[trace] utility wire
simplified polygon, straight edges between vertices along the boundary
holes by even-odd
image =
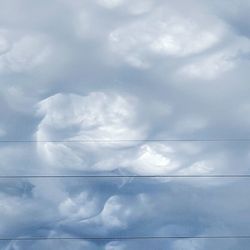
[[[0,179],[9,179],[28,178],[89,178],[93,179],[108,178],[250,178],[250,174],[245,174],[247,175],[139,175],[89,175],[0,175]]]
[[[110,143],[129,142],[250,142],[250,138],[217,138],[209,139],[207,138],[195,139],[189,138],[191,139],[109,139],[101,139],[71,140],[0,140],[0,143]]]
[[[180,239],[246,239],[250,240],[250,235],[216,235],[214,236],[141,236],[121,237],[30,237],[16,238],[12,237],[4,238],[0,238],[0,241],[36,241],[55,240],[96,240],[100,241],[119,240],[149,240]]]

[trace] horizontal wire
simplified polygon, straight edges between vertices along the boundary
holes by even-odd
[[[225,235],[223,236],[144,236],[124,237],[34,237],[14,238],[0,238],[0,241],[35,241],[54,240],[96,240],[100,241],[111,240],[154,240],[175,239],[249,239],[250,241],[250,235]]]
[[[50,143],[48,142],[55,143],[108,143],[129,142],[250,142],[250,138],[223,138],[205,139],[207,138],[201,139],[195,139],[189,138],[191,139],[112,139],[114,140],[96,139],[76,140],[0,140],[0,143]]]
[[[250,178],[250,174],[245,174],[247,175],[139,175],[90,175],[0,175],[0,179],[8,179],[27,178],[98,178],[96,179],[103,178]]]

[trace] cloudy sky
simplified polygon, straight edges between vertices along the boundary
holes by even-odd
[[[0,0],[0,168],[2,176],[15,175],[183,175],[250,174],[250,141],[237,140],[250,138],[250,31],[250,0],[42,0]],[[0,248],[4,250],[84,249],[95,250],[166,250],[246,250],[250,249],[250,239],[175,239],[149,240],[69,240],[21,241],[20,239],[34,237],[98,237],[193,236],[197,237],[210,236],[250,235],[250,181],[246,178],[110,178],[38,178],[0,179],[0,238],[16,238],[20,240],[0,241]]]

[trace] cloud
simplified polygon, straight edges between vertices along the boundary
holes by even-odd
[[[172,149],[162,144],[157,144],[159,145],[143,145],[140,149],[135,160],[129,163],[137,174],[163,174],[170,173],[178,167],[178,163],[171,159],[171,157]]]
[[[118,241],[112,241],[114,242],[107,243],[106,247],[105,245],[105,250],[125,250],[126,248],[126,244]]]
[[[141,194],[139,194],[135,197],[130,198],[132,197],[113,196],[109,198],[105,204],[103,209],[100,215],[100,221],[101,225],[109,229],[114,228],[126,228],[130,225],[136,222],[136,220],[142,219],[145,215],[146,212],[149,206],[148,203],[147,195]],[[132,206],[128,204],[133,204]]]
[[[22,83],[21,85],[3,86],[4,89],[5,87],[5,91],[3,94],[3,98],[11,109],[13,109],[13,110],[25,113],[33,112],[33,107],[32,105],[37,101],[35,97],[33,96],[27,95],[26,91],[23,90],[23,88]]]
[[[65,200],[59,205],[59,209],[62,215],[72,219],[76,219],[81,220],[86,219],[95,215],[99,213],[100,208],[100,204],[98,204],[98,199],[97,201],[96,197],[92,197],[92,194],[88,194],[87,192],[82,192],[75,197],[69,197]]]
[[[107,8],[111,8],[111,9],[116,7],[122,5],[124,1],[122,0],[98,0],[97,2],[102,6]]]
[[[249,138],[249,33],[248,21],[249,4],[247,0],[212,1],[177,0],[173,1],[131,0],[75,0],[37,1],[1,0],[0,5],[0,61],[1,87],[0,110],[1,115],[0,134],[2,140],[27,140],[35,143],[0,143],[0,165],[1,175],[172,175],[244,174],[249,172],[249,143],[240,141],[205,141],[211,139]],[[0,237],[83,237],[201,235],[242,235],[250,231],[250,225],[247,220],[249,212],[249,181],[244,178],[132,178],[126,177],[80,178],[44,178],[0,179]],[[197,250],[220,249],[249,249],[249,241],[241,240],[166,240],[73,241],[24,241],[0,242],[0,249],[6,250],[79,249],[103,250],[156,249],[193,249]],[[203,141],[177,141],[184,139],[206,139]],[[142,139],[148,141],[121,141]],[[83,143],[82,139],[92,141]],[[156,139],[169,141],[152,141]]]
[[[240,55],[243,54],[249,53],[250,49],[248,39],[242,38],[236,38],[236,42],[224,49],[217,52],[213,54],[203,56],[203,58],[196,59],[194,62],[184,66],[179,72],[182,76],[184,75],[188,77],[193,78],[208,80],[212,80],[221,75],[226,73],[226,72],[231,70],[237,66],[241,60]]]
[[[42,101],[39,105],[39,113],[44,116],[38,128],[37,135],[37,140],[45,140],[50,138],[52,140],[50,132],[56,132],[65,129],[76,128],[76,133],[75,131],[67,137],[67,139],[84,140],[88,139],[111,140],[113,139],[120,140],[128,138],[135,139],[139,139],[143,132],[139,129],[133,129],[133,125],[135,125],[135,112],[132,98],[128,99],[120,95],[112,94],[107,94],[100,92],[94,92],[86,96],[81,96],[73,94],[58,94]],[[63,135],[64,137],[66,133],[61,133],[61,140]]]
[[[2,137],[6,135],[6,132],[4,128],[3,129],[1,125],[0,127],[0,137]]]
[[[219,53],[205,59],[189,65],[185,66],[181,69],[180,73],[187,76],[191,78],[199,78],[211,80],[215,78],[219,75],[228,71],[234,68],[235,67],[235,63],[234,62],[229,56]]]
[[[26,242],[14,241],[8,244],[4,249],[5,250],[20,250],[24,249],[37,250],[41,250],[45,249],[52,250],[56,247],[56,248],[68,250],[72,249],[79,250],[85,249],[94,250],[101,250],[99,247],[92,243],[85,241],[69,241],[59,240],[55,242],[53,241],[41,242],[43,241],[34,242],[36,241],[30,242]]]
[[[183,117],[178,123],[177,121],[174,129],[174,133],[183,134],[193,133],[201,130],[207,127],[208,126],[208,122],[205,118],[192,116],[188,116],[190,117]]]
[[[222,39],[225,29],[222,24],[216,25],[213,22],[209,25],[201,21],[198,21],[189,17],[182,17],[178,14],[174,15],[171,12],[167,14],[159,12],[156,12],[150,16],[143,17],[138,21],[131,22],[112,31],[109,37],[110,45],[112,50],[133,66],[140,67],[148,67],[150,64],[150,58],[156,56],[162,57],[163,56],[173,58],[184,57],[201,53],[214,46]]]
[[[125,97],[112,93],[93,92],[86,96],[82,96],[71,94],[58,94],[48,98],[39,103],[39,114],[43,117],[38,127],[35,138],[39,141],[54,141],[58,140],[67,141],[74,140],[78,141],[91,140],[105,141],[101,143],[80,143],[76,144],[64,143],[57,143],[51,142],[38,144],[38,148],[39,152],[42,156],[46,155],[46,159],[53,164],[57,165],[66,166],[70,165],[79,169],[86,169],[89,167],[86,160],[88,153],[95,152],[98,148],[103,146],[107,147],[123,147],[135,144],[132,140],[145,139],[145,128],[137,126],[137,120],[135,108],[136,104],[135,100],[129,97]],[[116,144],[112,140],[122,140]],[[122,142],[128,138],[132,141]]]
[[[203,240],[196,242],[198,241],[190,240],[177,240],[173,245],[172,249],[175,250],[189,249],[192,250],[204,249],[203,245]]]
[[[46,214],[38,216],[42,210],[46,210],[46,205],[38,202],[37,200],[36,204],[32,198],[32,192],[33,186],[26,182],[13,184],[13,182],[6,183],[0,194],[1,205],[0,208],[1,213],[4,217],[1,222],[0,231],[2,237],[24,237],[29,230],[25,225],[33,223],[34,228],[39,232],[39,225],[45,223],[49,223],[50,219],[51,219],[50,214]]]
[[[0,55],[1,55],[7,52],[10,48],[10,44],[6,36],[6,33],[8,33],[4,30],[0,30]]]
[[[97,3],[102,6],[108,9],[116,9],[119,7],[126,13],[133,15],[141,15],[146,13],[152,10],[154,4],[152,0],[133,0],[135,1],[127,0],[128,1],[120,0],[97,0]]]
[[[29,36],[24,36],[12,42],[11,48],[0,56],[0,72],[4,73],[11,72],[15,72],[15,73],[27,71],[45,62],[49,55],[50,51],[48,44],[47,44],[38,37],[27,35]],[[6,50],[11,45],[5,44]]]

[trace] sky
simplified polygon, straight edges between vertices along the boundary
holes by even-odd
[[[107,175],[129,176],[142,175],[219,175],[250,174],[250,142],[241,140],[249,138],[250,130],[250,59],[250,0],[45,0],[41,1],[25,0],[0,0],[0,175]],[[159,178],[110,177],[106,178],[34,178],[0,179],[0,238],[13,238],[18,240],[0,241],[0,249],[7,250],[79,249],[100,250],[129,250],[134,249],[155,250],[249,250],[250,239],[223,239],[99,240],[67,240],[21,241],[20,239],[34,237],[56,238],[97,237],[111,238],[128,237],[191,236],[197,237],[210,236],[250,235],[250,181],[246,178]]]

